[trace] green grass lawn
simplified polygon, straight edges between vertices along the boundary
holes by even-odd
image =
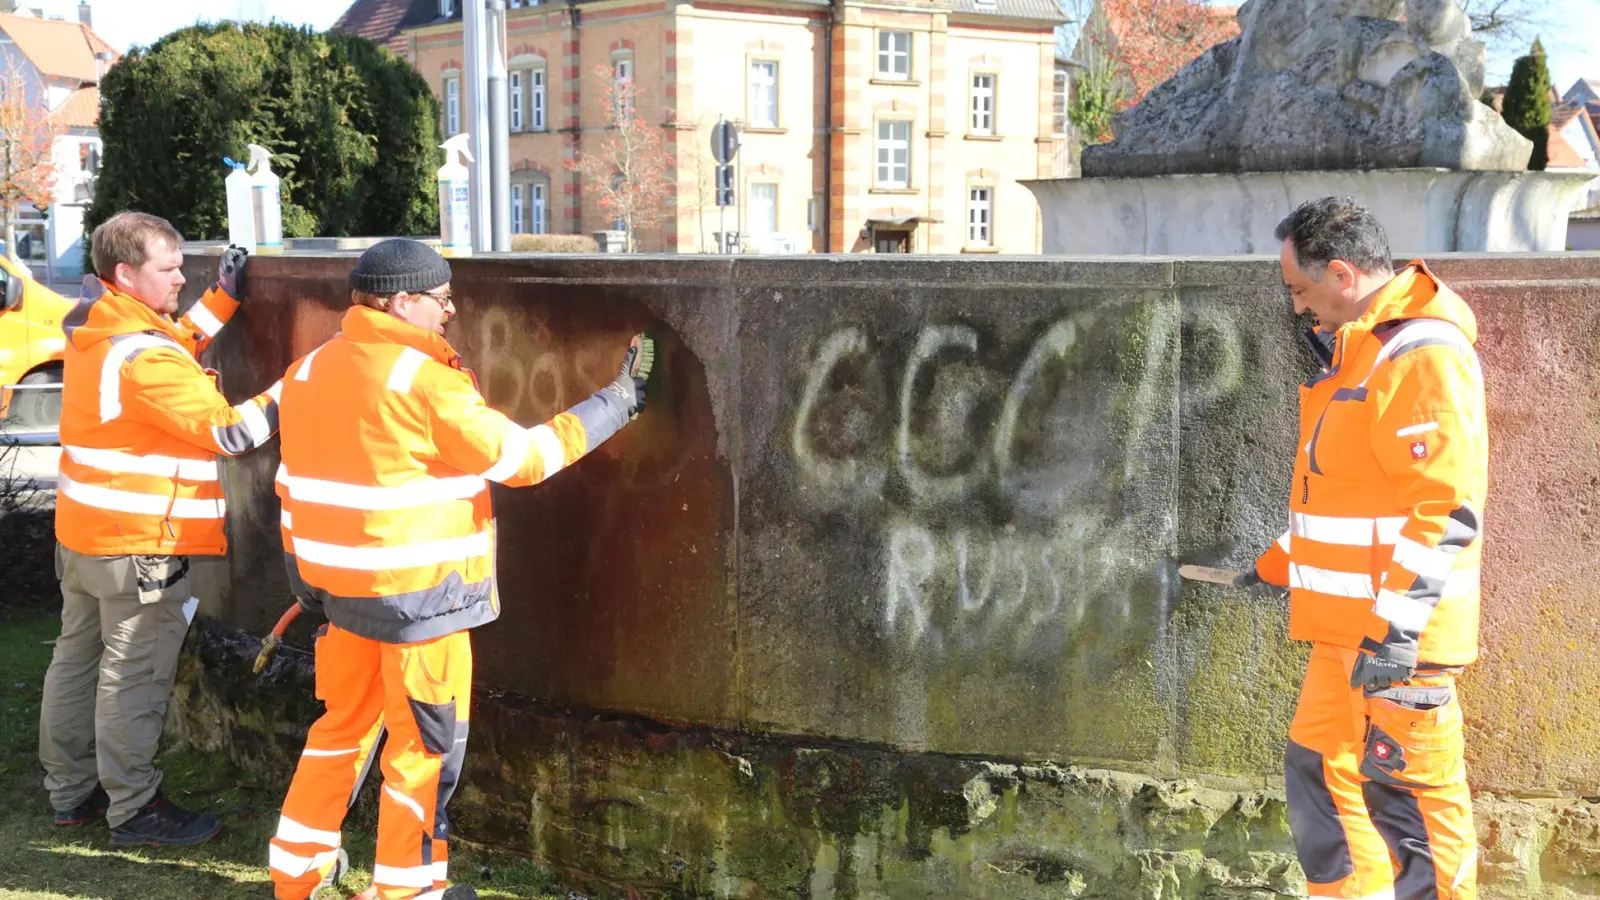
[[[203,846],[185,849],[111,848],[103,821],[69,828],[54,827],[37,757],[37,729],[42,683],[59,623],[55,609],[0,607],[0,849],[0,900],[154,900],[172,898],[267,900],[272,894],[266,863],[268,841],[276,822],[285,784],[239,773],[227,760],[182,749],[167,750],[156,762],[165,772],[164,790],[178,805],[219,814],[225,825],[221,834]],[[555,899],[563,896],[548,875],[524,860],[504,860],[476,854],[456,840],[452,844],[451,878],[476,885],[482,897]],[[344,831],[353,869],[336,888],[322,891],[319,900],[350,897],[370,884],[375,815],[361,804]]]

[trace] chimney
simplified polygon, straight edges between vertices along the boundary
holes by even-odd
[[[78,7],[78,11],[79,19],[84,27],[92,28],[92,9],[89,0],[81,0]]]

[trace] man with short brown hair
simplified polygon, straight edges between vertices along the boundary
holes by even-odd
[[[243,453],[267,441],[277,429],[276,389],[233,407],[196,358],[237,309],[246,250],[229,247],[221,256],[218,282],[176,322],[182,276],[182,237],[164,218],[124,211],[99,226],[92,235],[95,275],[85,276],[81,300],[62,322],[67,337],[60,432],[62,448],[56,514],[56,568],[63,594],[62,627],[45,680],[40,722],[39,754],[58,826],[83,823],[105,813],[113,845],[188,845],[207,840],[221,828],[216,817],[184,811],[163,798],[160,773],[153,764],[182,643],[196,602],[189,594],[189,556],[225,554],[224,503],[216,456]]]

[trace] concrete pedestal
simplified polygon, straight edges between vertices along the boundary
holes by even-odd
[[[1456,171],[1441,169],[1180,175],[1139,178],[1053,179],[1022,181],[1039,199],[1044,226],[1043,253],[1074,255],[1203,255],[1276,254],[1278,247],[1273,228],[1302,201],[1330,195],[1351,195],[1371,209],[1386,226],[1394,253],[1402,256],[1446,252],[1565,251],[1569,212],[1592,176],[1571,173]]]

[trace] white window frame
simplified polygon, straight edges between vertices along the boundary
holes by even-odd
[[[513,69],[508,74],[508,89],[510,113],[509,120],[509,131],[515,133],[523,132],[524,119],[523,110],[523,71]]]
[[[879,119],[875,127],[875,185],[881,188],[910,189],[911,155],[911,129],[912,123],[909,119],[886,118]],[[896,136],[896,132],[903,129],[904,138]],[[897,161],[894,156],[898,152],[902,158]],[[897,170],[901,177],[896,178]]]
[[[440,16],[446,18],[453,17],[455,10],[455,0],[439,0],[438,7]]]
[[[547,129],[547,87],[546,68],[537,67],[527,71],[529,102],[528,130],[541,132]]]
[[[977,70],[972,72],[969,78],[969,134],[981,136],[993,136],[997,131],[997,73],[991,70]]]
[[[548,176],[535,170],[522,170],[511,174],[512,233],[543,234],[549,231],[546,220],[548,213],[547,197],[551,187]]]
[[[612,67],[614,77],[618,83],[631,83],[634,79],[634,56],[631,50],[616,52],[612,58]],[[616,111],[617,121],[612,125],[620,125],[623,118],[633,115],[634,111],[632,104],[637,98],[633,97],[629,99],[625,106]],[[619,227],[611,230],[621,230]]]
[[[967,189],[966,218],[967,226],[965,246],[973,248],[992,248],[994,244],[993,228],[994,222],[994,206],[995,186],[988,184],[970,184]]]
[[[778,87],[779,61],[771,58],[752,58],[749,63],[749,127],[777,129],[778,125]],[[769,108],[763,111],[763,99]],[[763,118],[763,112],[769,113]]]
[[[751,236],[767,236],[779,234],[778,183],[769,181],[752,181],[747,184],[747,199],[746,228]],[[758,210],[770,209],[770,220],[757,223]],[[763,200],[758,200],[757,194],[758,190],[764,193],[770,192],[770,205]],[[770,223],[771,229],[765,228]]]
[[[1070,73],[1063,69],[1058,69],[1054,71],[1052,86],[1052,129],[1055,136],[1062,137],[1069,133],[1070,125],[1071,80]]]
[[[912,64],[911,55],[913,43],[912,32],[906,31],[879,30],[876,75],[881,80],[910,81],[912,77]],[[904,49],[894,46],[902,37],[904,41]],[[904,71],[897,71],[896,62],[903,62]]]
[[[453,136],[460,132],[461,110],[461,103],[460,90],[461,80],[459,74],[447,75],[443,80],[445,127],[446,137]]]

